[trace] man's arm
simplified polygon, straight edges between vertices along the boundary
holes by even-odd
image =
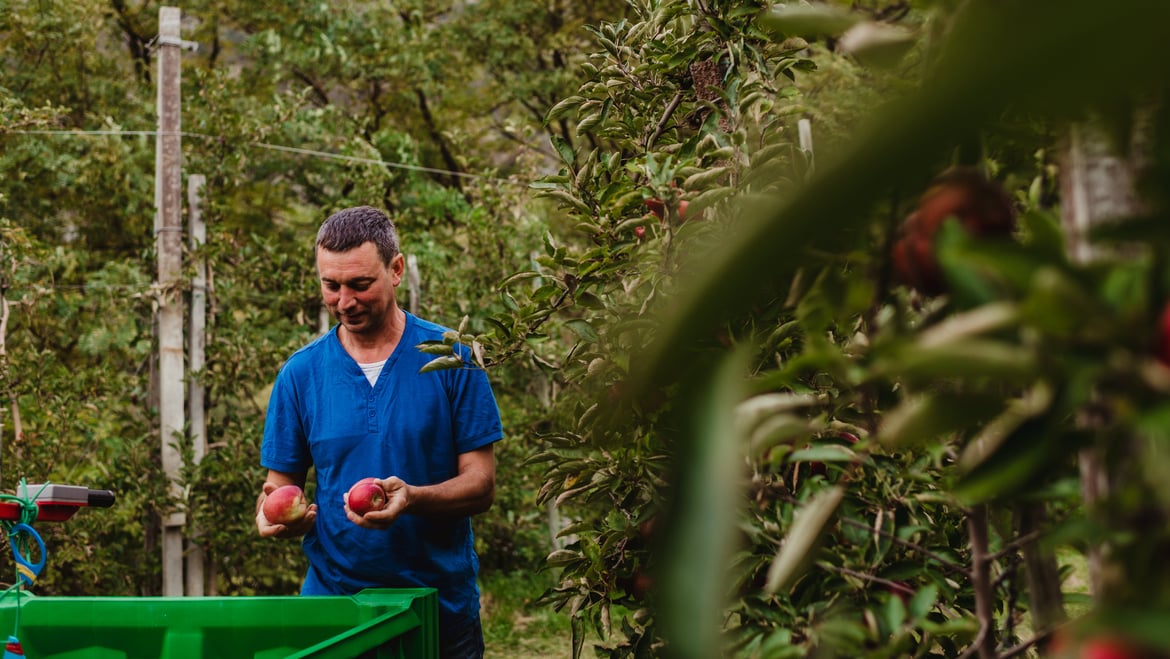
[[[263,502],[270,493],[279,487],[290,484],[295,485],[304,489],[307,473],[293,474],[270,470],[257,500],[255,516],[259,534],[263,537],[301,537],[313,527],[318,508],[316,504],[310,504],[304,517],[297,523],[292,525],[272,524],[264,516],[262,510]]]
[[[388,503],[382,510],[370,512],[364,516],[356,514],[346,505],[347,517],[355,523],[366,528],[387,528],[401,515],[407,513],[426,516],[457,517],[471,516],[487,511],[494,501],[495,479],[494,449],[491,445],[458,455],[457,476],[446,481],[428,486],[413,486],[394,476],[377,480],[387,494]]]

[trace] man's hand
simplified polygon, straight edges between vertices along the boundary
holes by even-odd
[[[359,515],[351,510],[347,500],[343,501],[348,520],[364,528],[375,529],[388,529],[398,517],[405,514],[450,518],[464,517],[479,514],[489,509],[494,499],[495,477],[495,467],[493,447],[490,445],[458,455],[457,476],[433,485],[411,485],[394,476],[375,480],[381,485],[387,496],[387,505],[381,510]]]
[[[263,503],[266,497],[280,485],[271,481],[266,481],[263,486],[262,492],[257,501],[256,508],[256,524],[261,537],[272,537],[289,538],[303,536],[314,526],[318,508],[316,504],[310,504],[304,517],[296,523],[287,525],[281,524],[273,524],[266,519],[263,513]]]
[[[398,477],[392,476],[385,479],[375,479],[386,494],[387,500],[385,505],[381,510],[371,511],[363,515],[356,514],[348,505],[348,494],[343,496],[344,509],[350,521],[364,528],[375,529],[385,529],[390,527],[398,517],[406,511],[410,505],[413,488]]]

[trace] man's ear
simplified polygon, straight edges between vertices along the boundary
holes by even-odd
[[[393,257],[391,262],[389,265],[392,276],[392,281],[395,286],[399,285],[402,280],[405,270],[405,258],[402,253],[398,253]]]

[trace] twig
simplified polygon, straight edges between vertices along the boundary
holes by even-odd
[[[883,529],[874,528],[860,522],[847,518],[841,518],[842,523],[865,529],[881,536],[899,545],[903,546],[938,562],[945,567],[964,576],[970,577],[970,571],[964,566],[919,545],[903,539]]]
[[[679,106],[683,97],[683,90],[677,90],[675,95],[665,109],[662,116],[655,128],[654,132],[649,139],[646,145],[646,149],[650,150],[653,145],[664,131],[673,113]]]
[[[991,579],[989,574],[987,512],[986,507],[979,504],[968,513],[968,527],[971,549],[971,579],[975,597],[975,611],[980,624],[980,631],[970,650],[976,651],[981,659],[996,659],[994,627],[994,605]]]
[[[1022,654],[1026,652],[1030,649],[1046,641],[1051,634],[1046,633],[1037,635],[1032,638],[1004,650],[999,655],[999,659],[1008,659]]]
[[[1047,532],[1043,530],[1037,530],[1026,534],[1004,544],[1002,549],[988,556],[988,561],[995,562],[1015,553],[1019,549],[1024,546],[1041,539]]]
[[[835,566],[827,563],[818,563],[822,568],[842,574],[885,586],[896,594],[903,595],[913,595],[915,591],[911,588],[904,584],[870,574],[839,566]]]

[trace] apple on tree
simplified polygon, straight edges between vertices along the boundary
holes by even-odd
[[[655,197],[651,197],[643,200],[644,204],[653,215],[660,221],[664,219],[666,215],[666,206],[662,199]],[[686,215],[689,204],[688,200],[679,200],[675,208],[676,219],[686,221]]]
[[[273,524],[293,524],[303,519],[308,509],[308,503],[300,486],[290,484],[278,487],[266,496],[262,505],[262,512],[266,520]]]
[[[1015,227],[1015,209],[1009,196],[998,183],[987,179],[978,170],[967,167],[956,167],[941,174],[920,198],[917,208],[907,216],[901,227],[901,235],[892,247],[891,257],[895,276],[901,283],[914,288],[924,295],[938,295],[946,292],[947,287],[934,253],[935,238],[943,222],[949,218],[955,218],[964,231],[973,236],[1001,239],[1010,237]]]

